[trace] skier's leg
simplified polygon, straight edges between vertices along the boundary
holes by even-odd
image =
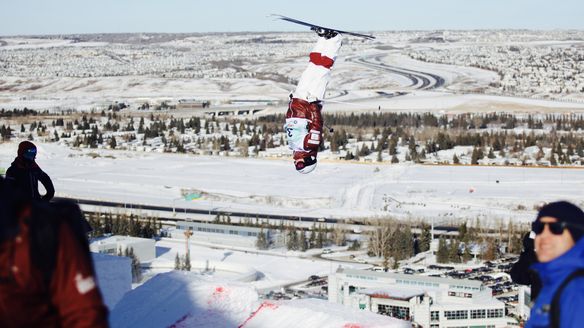
[[[340,33],[336,36],[327,40],[320,36],[313,50],[310,54],[310,62],[301,77],[296,89],[293,93],[293,98],[299,98],[311,102],[323,100],[327,85],[330,79],[330,70],[334,63],[342,43],[342,39]]]

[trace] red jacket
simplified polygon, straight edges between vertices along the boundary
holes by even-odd
[[[318,151],[319,146],[322,141],[322,137],[323,121],[321,113],[322,106],[318,103],[310,103],[304,100],[297,98],[292,98],[289,105],[286,115],[286,118],[304,118],[309,121],[308,132],[304,139],[304,147],[307,151],[306,152],[296,151],[294,153],[294,159],[298,159],[310,156],[316,156]],[[317,144],[313,141],[319,142]]]
[[[91,264],[91,259],[81,248],[70,227],[66,224],[61,224],[59,231],[59,240],[55,268],[48,289],[43,280],[43,275],[30,261],[30,234],[29,227],[24,220],[20,220],[19,227],[19,233],[16,237],[0,242],[0,327],[108,327],[107,316],[107,311],[96,283]]]

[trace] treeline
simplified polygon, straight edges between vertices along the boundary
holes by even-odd
[[[383,266],[386,268],[397,268],[399,261],[410,258],[416,254],[430,249],[431,239],[431,235],[430,226],[423,224],[421,225],[422,233],[418,236],[413,234],[411,224],[388,219],[380,220],[373,223],[377,226],[373,231],[368,231],[368,256],[383,257]]]
[[[503,159],[497,163],[509,163],[531,165],[559,165],[584,164],[584,115],[529,115],[521,116],[500,113],[480,114],[436,115],[432,113],[364,113],[357,115],[325,115],[325,121],[336,128],[331,134],[326,128],[323,134],[325,141],[321,146],[321,150],[329,150],[333,153],[341,153],[345,160],[358,160],[369,155],[369,160],[386,161],[397,163],[401,161],[422,163],[428,160],[457,164],[461,162],[460,155],[466,156],[461,160],[468,164],[479,164],[480,160]],[[270,115],[253,120],[221,119],[215,117],[203,118],[176,118],[167,114],[136,118],[125,116],[118,113],[101,111],[70,120],[60,118],[50,121],[34,121],[27,127],[20,125],[20,133],[30,132],[27,139],[32,140],[37,136],[54,141],[62,140],[73,147],[124,149],[135,149],[139,146],[146,146],[163,150],[167,152],[234,155],[243,157],[256,156],[261,152],[286,145],[285,134],[282,129],[283,115]],[[439,156],[438,152],[451,149],[458,146],[473,147],[472,154],[464,152],[446,159]],[[0,134],[5,141],[14,133],[10,126],[1,126]],[[525,150],[529,147],[537,147],[536,152]]]
[[[35,110],[29,109],[25,107],[22,110],[18,109],[7,110],[3,108],[1,109],[0,110],[0,118],[26,117],[27,116],[48,115],[50,115],[49,114],[48,110],[43,111],[39,112]]]
[[[556,114],[520,116],[507,113],[467,113],[452,115],[438,115],[427,112],[425,113],[368,113],[344,115],[338,114],[324,114],[323,119],[328,125],[352,127],[358,129],[393,128],[401,127],[414,128],[427,128],[432,127],[444,129],[486,129],[492,127],[496,127],[504,129],[513,129],[519,126],[524,126],[529,129],[541,129],[548,124],[560,131],[576,131],[584,128],[584,114]],[[281,114],[259,117],[258,121],[262,123],[279,123],[285,121],[285,116]]]
[[[90,237],[99,237],[107,234],[128,236],[146,238],[152,238],[160,235],[162,224],[155,218],[137,216],[133,214],[94,213],[93,212],[84,214],[93,230],[90,234]]]
[[[464,263],[475,257],[485,260],[494,260],[501,257],[506,253],[517,254],[521,252],[523,236],[527,233],[526,229],[511,222],[506,226],[500,225],[495,229],[483,228],[478,219],[472,227],[465,222],[458,226],[458,236],[440,237],[438,241],[438,246],[435,250],[436,259],[438,263]],[[368,255],[383,258],[383,266],[387,268],[398,268],[398,262],[412,257],[420,252],[430,251],[432,240],[430,226],[424,223],[418,225],[387,219],[373,222],[377,227],[372,231],[368,231]],[[412,233],[412,228],[418,228],[421,232],[417,234]]]
[[[268,238],[267,230],[278,231],[286,248],[290,250],[304,251],[315,248],[321,248],[332,245],[343,246],[350,244],[351,248],[356,250],[361,248],[359,240],[348,240],[348,231],[339,227],[331,228],[321,224],[317,225],[315,224],[309,229],[298,227],[292,224],[285,224],[283,220],[276,224],[272,224],[268,221],[257,218],[245,218],[239,222],[232,222],[230,216],[225,214],[217,214],[212,223],[219,224],[261,228],[256,241],[256,247],[263,250],[269,249],[274,241]]]

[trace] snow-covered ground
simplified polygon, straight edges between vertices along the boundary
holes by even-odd
[[[157,276],[138,288],[128,293],[111,313],[110,320],[112,327],[208,327],[212,328],[233,327],[284,327],[355,328],[366,327],[370,328],[381,327],[410,327],[411,323],[364,311],[354,310],[322,300],[310,299],[283,301],[261,301],[256,291],[247,285],[205,278],[195,274],[175,271]]]
[[[228,281],[240,281],[241,274],[235,272],[253,271],[257,273],[256,281],[249,282],[248,286],[252,286],[258,290],[263,291],[278,289],[283,286],[303,281],[312,275],[327,275],[336,271],[339,266],[357,268],[367,268],[371,265],[338,263],[321,260],[317,258],[298,258],[284,251],[272,250],[274,251],[256,253],[255,250],[243,251],[235,251],[205,247],[192,242],[189,248],[191,261],[208,263],[209,272],[198,271],[210,276]],[[163,267],[167,269],[158,269],[155,274],[173,270],[175,257],[178,252],[182,257],[185,252],[185,242],[180,240],[163,239],[156,244],[157,252],[160,256],[151,263],[152,267]],[[147,276],[152,274],[147,272]]]
[[[584,171],[580,169],[466,166],[431,166],[400,164],[348,164],[342,161],[324,160],[319,162],[317,170],[308,176],[296,173],[290,160],[254,159],[98,150],[73,150],[54,144],[39,144],[38,163],[53,179],[58,196],[132,203],[257,213],[346,218],[384,217],[391,216],[404,219],[433,218],[440,222],[461,219],[473,220],[478,217],[483,221],[503,220],[530,221],[535,214],[535,207],[545,201],[565,199],[582,205],[584,185]],[[7,168],[16,152],[17,142],[0,144],[0,167]],[[186,202],[181,196],[183,189],[202,193],[202,198]]]

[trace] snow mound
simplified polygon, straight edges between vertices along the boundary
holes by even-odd
[[[393,327],[411,327],[411,323],[380,315],[371,312],[352,309],[347,308],[342,305],[316,299],[300,299],[296,300],[275,302],[267,301],[263,302],[251,316],[249,320],[240,326],[248,328],[271,327],[308,327],[331,328],[370,328]]]
[[[155,276],[143,285],[126,294],[111,313],[110,318],[111,327],[236,327],[248,317],[258,300],[257,292],[250,287],[242,284],[231,283],[227,284],[222,282],[208,280],[195,273],[174,271]]]
[[[111,327],[170,327],[175,328],[198,327],[211,327],[215,328],[228,327],[248,328],[267,327],[303,327],[366,328],[389,327],[411,327],[411,323],[363,311],[353,310],[321,300],[311,299],[284,301],[261,301],[256,291],[247,285],[211,280],[193,273],[174,271],[158,275],[125,296],[111,313],[110,320]]]
[[[131,268],[131,260],[127,257],[122,257],[98,253],[92,253],[98,284],[102,293],[103,298],[106,305],[110,310],[114,308],[117,303],[122,299],[125,293],[131,290],[132,279]]]

